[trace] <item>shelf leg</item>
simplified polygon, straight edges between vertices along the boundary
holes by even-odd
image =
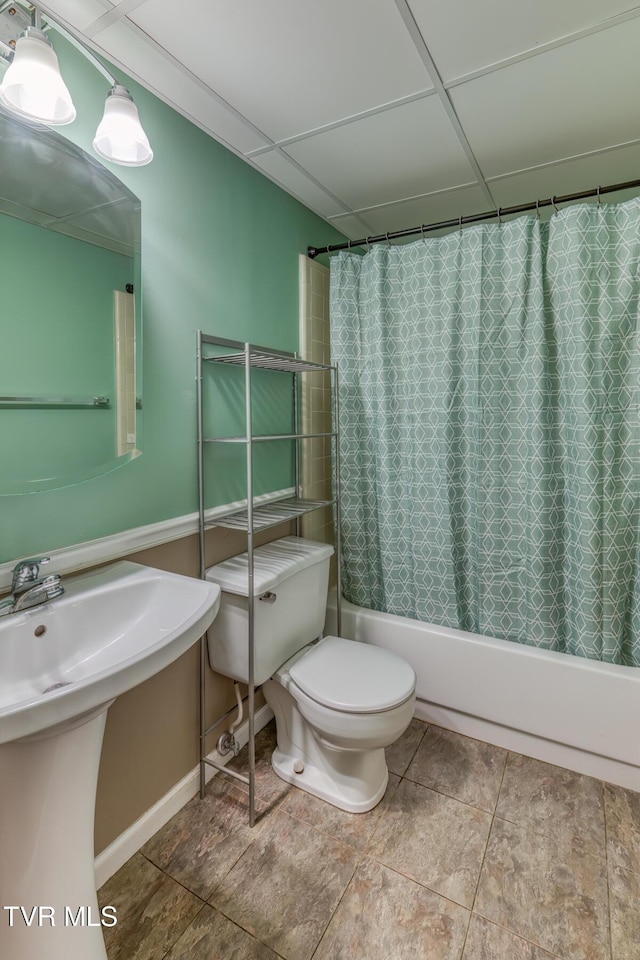
[[[341,519],[340,462],[339,425],[339,377],[337,363],[334,368],[334,378],[333,405],[334,423],[333,427],[335,450],[335,477],[334,481],[335,499],[335,527],[336,549],[337,586],[336,610],[337,618],[337,635],[342,637],[342,553],[341,530]]]
[[[253,445],[251,371],[251,344],[245,343],[245,375],[247,484],[247,510],[248,542],[247,546],[248,566],[248,717],[249,786],[249,824],[252,828],[255,823],[255,669],[254,646],[255,613],[254,606],[254,561],[253,498]]]

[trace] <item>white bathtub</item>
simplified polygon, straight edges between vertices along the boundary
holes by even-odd
[[[361,608],[343,601],[343,636],[389,649],[411,663],[417,673],[417,717],[482,740],[601,779],[640,791],[640,670],[542,650]],[[335,632],[335,590],[329,601],[326,632]]]

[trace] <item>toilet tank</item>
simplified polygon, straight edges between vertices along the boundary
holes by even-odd
[[[325,619],[330,562],[334,549],[330,545],[295,537],[286,537],[254,549],[254,652],[255,684],[259,685],[271,677],[280,666],[300,649],[321,635]],[[213,670],[242,682],[248,683],[248,557],[245,553],[206,569],[206,579],[218,584],[222,591],[219,613],[208,632],[209,661]]]

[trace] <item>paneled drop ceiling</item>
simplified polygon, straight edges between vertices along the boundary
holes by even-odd
[[[49,0],[41,6],[81,32],[95,49],[353,239],[368,235],[640,177],[640,7],[625,0],[246,0],[191,0],[187,5],[165,0]]]

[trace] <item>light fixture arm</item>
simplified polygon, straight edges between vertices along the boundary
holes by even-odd
[[[51,24],[62,36],[84,55],[112,86],[119,85],[119,81],[104,65],[98,57],[66,21],[62,21],[55,15],[47,11],[46,5],[34,6],[34,25],[42,29],[39,23],[44,15],[47,24]]]
[[[0,85],[0,104],[24,118],[55,126],[71,123],[76,118],[76,110],[70,93],[61,75],[58,60],[49,35],[45,31],[46,27],[51,27],[77,49],[108,82],[110,89],[105,104],[104,113],[93,140],[93,148],[101,158],[123,166],[144,166],[153,159],[153,151],[142,125],[133,97],[91,49],[77,30],[54,13],[50,13],[46,4],[30,4],[27,12],[23,0],[8,12],[14,16],[20,7],[22,32],[15,42],[15,50]],[[6,4],[0,0],[0,13],[6,8]],[[25,28],[24,22],[27,17],[32,23]]]

